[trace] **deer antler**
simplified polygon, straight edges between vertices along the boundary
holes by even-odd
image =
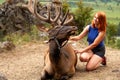
[[[57,16],[53,19],[51,18],[50,9],[51,11],[51,6],[49,4],[47,7],[47,14],[43,14],[47,16],[45,17],[41,16],[37,11],[37,5],[36,7],[37,3],[37,0],[35,0],[34,9],[35,15],[42,20],[48,22],[49,23],[53,23],[57,22],[58,18],[59,19],[61,12],[60,14],[61,10],[61,7],[58,7],[58,12]]]
[[[22,7],[28,8],[29,11],[33,14],[34,14],[34,8],[33,10],[34,5],[32,0],[29,0],[27,6],[26,4],[22,4]]]
[[[63,21],[64,22],[63,25],[70,24],[68,23],[72,22],[73,18],[74,18],[72,14],[68,14],[67,17],[69,18],[65,19],[65,22]]]
[[[61,25],[65,25],[69,23],[73,20],[73,15],[69,14],[69,10],[68,9],[64,16],[60,13],[62,13],[61,7],[62,9],[61,5],[62,6],[60,1],[53,0],[52,3],[51,5],[48,5],[45,7],[47,8],[45,13],[42,14],[42,16],[39,12],[38,14],[37,7],[37,2],[39,1],[35,0],[31,1],[33,0],[29,0],[27,5],[23,4],[25,5],[22,5],[23,7],[28,8],[29,11],[34,15],[41,20],[51,24],[52,24],[54,28],[55,25],[63,26]],[[54,11],[51,10],[54,8]],[[56,17],[51,16],[53,15]],[[50,6],[52,5],[53,3],[53,6]],[[60,19],[61,18],[63,19]]]

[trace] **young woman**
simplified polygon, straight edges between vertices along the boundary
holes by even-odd
[[[89,44],[89,45],[81,50],[75,50],[75,53],[80,53],[80,61],[85,62],[87,62],[86,66],[86,70],[89,71],[93,70],[99,67],[100,64],[106,65],[106,57],[104,56],[105,54],[105,49],[104,40],[106,33],[106,24],[107,26],[106,21],[106,16],[104,12],[97,12],[94,16],[93,20],[92,21],[91,25],[87,25],[81,33],[77,36],[70,37],[70,40],[72,40],[76,41],[81,39],[86,36],[87,36],[87,40]]]

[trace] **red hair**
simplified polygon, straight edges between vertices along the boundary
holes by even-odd
[[[106,16],[104,12],[97,12],[94,16],[97,14],[98,16],[99,23],[98,27],[99,31],[106,31],[107,22],[106,21]],[[95,27],[95,24],[93,19],[92,22],[92,26]]]

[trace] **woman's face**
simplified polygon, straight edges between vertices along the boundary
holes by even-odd
[[[94,20],[93,18],[96,28],[98,26],[99,22],[98,16],[97,13],[94,17]]]

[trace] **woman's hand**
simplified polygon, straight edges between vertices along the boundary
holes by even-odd
[[[78,50],[74,50],[75,54],[79,53],[79,51]]]
[[[75,50],[77,49],[74,50],[75,54],[80,53],[80,54],[84,52],[81,50]]]
[[[74,39],[75,38],[70,36],[69,39],[70,40],[72,40],[73,42]]]

